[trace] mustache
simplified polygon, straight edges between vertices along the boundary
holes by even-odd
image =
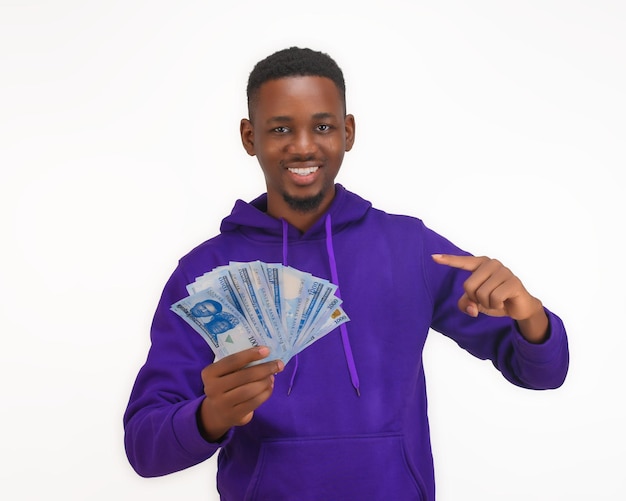
[[[324,159],[316,157],[315,155],[293,155],[288,158],[280,161],[281,165],[286,165],[294,163],[298,163],[313,162],[323,163]]]

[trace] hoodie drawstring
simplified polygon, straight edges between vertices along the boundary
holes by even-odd
[[[351,382],[356,391],[357,395],[360,396],[360,383],[353,356],[346,325],[343,324],[339,326],[341,335],[344,354],[350,375]],[[335,294],[340,299],[339,282],[336,261],[333,247],[332,232],[332,221],[329,213],[325,218],[326,246],[331,274],[331,280],[337,287]],[[282,244],[282,262],[283,266],[288,266],[288,224],[286,220],[282,219],[282,231],[283,235]],[[295,355],[294,366],[290,380],[287,394],[290,394],[294,385],[295,377],[298,369],[299,361],[298,354]]]
[[[281,219],[282,225],[282,266],[288,266],[287,255],[288,257],[288,224],[285,219]]]
[[[340,329],[345,358],[347,363],[352,384],[355,389],[358,396],[360,396],[360,384],[350,344],[346,324],[340,324]],[[332,281],[337,287],[335,294],[338,298],[341,298],[339,284],[336,262],[333,246],[332,235],[332,222],[330,214],[328,214],[325,221],[326,237],[326,244],[331,274]]]
[[[285,219],[281,219],[282,225],[282,266],[288,266],[288,224]],[[295,355],[294,365],[289,384],[287,395],[291,393],[294,384],[295,378],[298,368],[299,363],[298,354]]]

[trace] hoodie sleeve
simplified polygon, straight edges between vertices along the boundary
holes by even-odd
[[[212,456],[229,438],[228,434],[220,444],[209,443],[200,435],[196,419],[196,413],[204,397],[201,370],[213,360],[213,354],[209,346],[170,309],[170,305],[187,295],[186,286],[188,282],[179,266],[168,282],[163,292],[154,317],[151,330],[151,345],[146,362],[137,376],[124,417],[125,447],[129,461],[139,475],[147,477],[164,475],[199,463]]]
[[[507,317],[497,318],[481,314],[476,318],[470,317],[459,310],[457,303],[463,293],[463,282],[470,276],[469,272],[437,264],[430,257],[435,253],[469,255],[444,238],[423,226],[424,234],[424,251],[423,255],[425,278],[433,303],[433,315],[431,328],[449,337],[466,350],[480,359],[489,359],[508,381],[521,387],[533,389],[552,389],[562,385],[567,373],[569,362],[569,355],[566,331],[560,318],[549,310],[545,310],[549,320],[549,331],[547,339],[542,344],[531,344],[522,336],[515,321]]]

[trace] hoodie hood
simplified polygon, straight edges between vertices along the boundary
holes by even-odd
[[[272,241],[283,238],[284,234],[282,221],[267,214],[267,194],[263,194],[249,203],[242,200],[237,200],[231,214],[223,219],[220,229],[223,233],[235,231],[240,231],[253,240]],[[331,215],[333,235],[339,232],[347,225],[351,224],[363,218],[371,207],[370,202],[347,190],[341,184],[335,184],[335,196],[326,214],[322,215],[309,230],[303,233],[293,226],[288,225],[286,238],[291,242],[303,239],[322,239],[326,237],[325,219],[327,215]]]

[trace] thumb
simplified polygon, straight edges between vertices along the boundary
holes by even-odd
[[[459,309],[463,312],[472,317],[477,317],[479,312],[478,305],[473,301],[469,299],[467,293],[464,293],[459,300],[457,304]]]
[[[242,426],[248,424],[252,419],[254,415],[254,411],[252,411],[250,412],[241,418],[237,424],[237,426]]]

